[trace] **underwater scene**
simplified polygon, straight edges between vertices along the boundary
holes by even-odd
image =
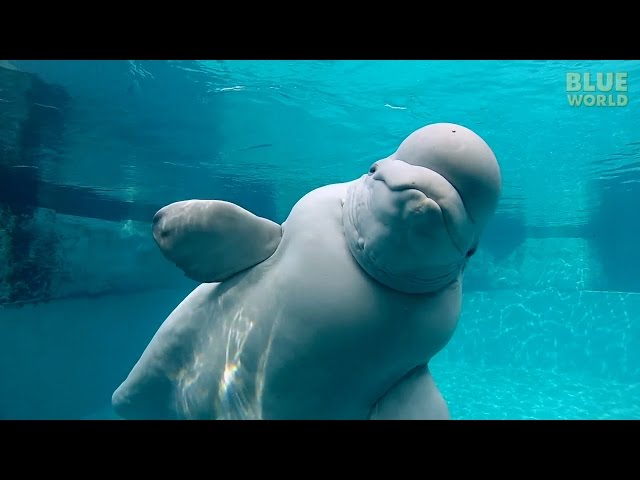
[[[228,420],[640,420],[640,61],[599,60],[0,60],[0,419],[51,420],[193,419]]]

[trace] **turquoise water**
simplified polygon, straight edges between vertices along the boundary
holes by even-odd
[[[0,418],[107,417],[110,395],[162,320],[192,286],[158,255],[147,226],[157,207],[185,198],[226,198],[275,221],[282,222],[295,202],[312,188],[357,177],[375,160],[391,153],[408,133],[428,123],[445,121],[466,125],[482,136],[494,150],[502,168],[503,192],[498,211],[466,273],[461,321],[451,343],[435,358],[432,369],[455,419],[567,419],[640,418],[640,251],[637,247],[640,236],[640,61],[26,61],[14,60],[10,73],[0,66],[0,141],[2,147],[0,209],[6,234],[0,239],[0,256],[5,260],[0,271],[0,389],[8,393],[0,402]],[[626,79],[626,90],[593,93],[627,97],[626,106],[572,106],[568,100],[567,73],[613,73]],[[100,306],[104,320],[87,315],[73,305]],[[173,291],[163,302],[148,296]],[[127,335],[131,324],[136,324],[137,335]]]
[[[452,418],[460,420],[637,420],[640,416],[640,408],[636,400],[640,394],[640,385],[636,383],[623,383],[586,375],[561,373],[552,370],[494,367],[482,367],[459,364],[441,364],[436,360],[433,369],[442,379],[439,386],[448,403]]]

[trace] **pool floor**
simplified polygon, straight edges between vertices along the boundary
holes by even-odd
[[[466,420],[524,420],[595,420],[599,419],[616,420],[640,419],[640,384],[623,384],[591,377],[556,373],[547,371],[503,368],[486,368],[474,365],[454,364],[434,361],[431,368],[436,382],[447,402],[453,419]]]

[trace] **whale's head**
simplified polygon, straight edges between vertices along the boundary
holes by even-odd
[[[437,123],[418,129],[406,138],[392,155],[374,163],[368,172],[350,185],[343,209],[343,221],[346,239],[353,255],[362,268],[371,276],[392,289],[407,293],[423,293],[436,292],[459,279],[469,258],[477,248],[483,229],[495,212],[501,191],[501,174],[495,155],[484,140],[468,128],[450,123]]]

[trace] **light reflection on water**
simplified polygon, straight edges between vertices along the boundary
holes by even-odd
[[[203,309],[201,320],[206,324],[200,338],[195,341],[193,359],[181,368],[175,378],[176,386],[176,407],[181,418],[214,418],[218,420],[263,419],[263,397],[266,373],[274,335],[281,315],[278,310],[272,319],[258,316],[257,310],[246,303],[242,305],[234,300],[233,288],[214,299],[209,296],[212,306]],[[225,321],[220,312],[233,307],[233,303],[238,305],[236,313],[232,315]],[[212,295],[217,296],[214,289]],[[258,322],[268,322],[262,325]]]

